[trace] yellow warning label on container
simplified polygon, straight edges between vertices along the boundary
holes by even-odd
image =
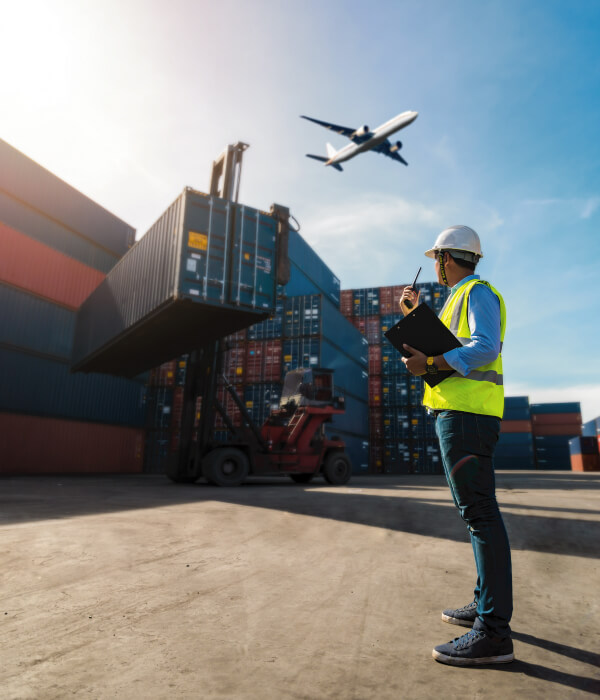
[[[387,420],[384,420],[384,425],[390,425],[391,421],[389,419],[385,419]]]
[[[388,387],[384,387],[383,389],[383,393],[387,393],[389,392],[389,388]]]
[[[243,373],[243,367],[237,367],[236,370],[236,374],[238,375],[242,375]]]
[[[284,357],[284,361],[287,362],[291,362],[292,360],[292,356],[290,355],[285,355]]]
[[[168,378],[172,378],[173,376],[173,372],[168,370],[167,375]]]
[[[245,253],[244,255],[244,259],[246,260],[250,260],[251,257],[249,253]]]
[[[180,361],[179,363],[179,367],[181,368],[185,368],[186,366],[186,362],[184,361]]]
[[[412,419],[412,421],[411,421],[413,425],[418,425],[418,419]]]
[[[389,358],[387,357],[389,356],[385,356],[381,359],[385,362],[387,362]]]
[[[253,406],[253,402],[251,401],[247,401],[246,403],[246,407],[248,408],[252,408]]]
[[[440,292],[434,292],[434,296],[435,298],[439,298],[440,296]]]
[[[189,231],[188,236],[188,246],[194,248],[201,250],[207,250],[208,244],[208,236],[202,232]]]

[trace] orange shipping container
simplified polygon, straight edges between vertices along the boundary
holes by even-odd
[[[34,293],[40,296],[76,310],[88,296],[105,278],[104,274],[17,231],[0,222],[0,280]]]
[[[549,413],[547,414],[532,414],[532,424],[537,425],[582,425],[582,417],[580,413]]]
[[[500,431],[503,433],[528,433],[532,432],[532,425],[530,420],[503,420],[501,423],[501,427]]]
[[[577,454],[575,455],[571,455],[571,467],[572,471],[584,472],[593,471],[600,471],[600,456],[596,454],[592,455],[587,455]]]
[[[0,413],[0,475],[43,474],[141,473],[143,465],[144,433],[142,429],[16,414]]]

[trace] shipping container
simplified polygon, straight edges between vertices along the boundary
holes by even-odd
[[[353,289],[353,316],[368,316],[375,315],[379,316],[379,288],[366,288],[362,289]]]
[[[600,456],[597,454],[574,454],[570,456],[571,470],[579,472],[596,472],[600,471]]]
[[[369,441],[368,437],[347,432],[333,426],[326,424],[325,429],[326,435],[331,439],[339,439],[345,442],[345,451],[349,458],[352,466],[352,474],[364,474],[369,472]]]
[[[276,339],[281,337],[283,333],[283,298],[277,298],[274,312],[266,319],[256,324],[254,324],[247,329],[247,336],[248,340]],[[240,331],[233,335],[237,338],[246,331]]]
[[[340,283],[339,279],[298,232],[290,229],[288,251],[290,262],[290,279],[285,287],[285,296],[294,296],[310,294],[324,294],[339,310],[340,304]]]
[[[599,451],[598,441],[596,437],[580,436],[569,440],[569,450],[571,455],[575,455],[579,454],[586,455],[598,455]]]
[[[353,313],[353,290],[342,290],[340,293],[340,312],[346,317],[352,317]]]
[[[501,433],[532,433],[532,424],[530,420],[502,420],[500,427]]]
[[[406,285],[398,285],[396,286],[381,287],[379,290],[380,308],[380,315],[389,315],[401,313],[400,310],[400,299]]]
[[[574,414],[581,414],[581,407],[580,402],[565,402],[561,403],[547,403],[531,404],[530,407],[532,415],[551,414],[565,414],[569,413]]]
[[[52,356],[65,360],[70,359],[75,321],[75,312],[24,291],[0,283],[0,345],[4,345],[36,351],[41,354]]]
[[[245,384],[242,399],[252,419],[259,427],[263,425],[265,421],[272,411],[279,408],[279,403],[281,398],[282,386],[282,382],[260,382],[262,383]]]
[[[402,360],[402,354],[388,342],[384,341],[381,346],[381,372],[383,376],[391,376],[401,374],[407,374],[408,372],[405,365]]]
[[[157,368],[154,369],[150,372],[149,381],[150,386],[158,386],[171,387],[175,386],[178,362],[177,360],[172,360],[162,364]]]
[[[382,443],[374,443],[371,440],[369,450],[370,450],[369,459],[369,473],[375,474],[379,474],[383,473],[383,452],[384,448]]]
[[[504,402],[504,410],[503,421],[531,421],[531,414],[529,400],[528,396],[506,396]]]
[[[581,424],[544,424],[540,425],[533,422],[532,427],[532,431],[535,436],[554,436],[552,435],[561,436],[559,435],[574,437],[581,434]]]
[[[222,356],[222,371],[229,382],[235,383],[239,383],[244,381],[246,377],[246,347],[243,345],[235,345],[224,350]],[[250,381],[255,381],[251,379]]]
[[[59,222],[51,219],[22,202],[16,200],[0,190],[0,222],[14,230],[33,239],[47,247],[98,271],[104,274],[109,272],[121,256],[111,252],[88,240],[75,234],[69,229]]]
[[[144,433],[141,429],[27,415],[0,413],[0,475],[49,474],[137,473],[142,472],[144,441]]]
[[[135,229],[124,222],[1,139],[0,140],[0,189],[14,198],[52,219],[61,222],[71,230],[72,234],[95,242],[107,250],[122,256],[133,243],[135,238]]]
[[[246,348],[246,381],[250,383],[266,381],[267,382],[279,382],[282,378],[282,341],[276,339],[264,341],[248,341]]]
[[[493,459],[494,469],[497,470],[536,470],[536,465],[534,455],[532,454],[513,456],[507,456],[505,457],[495,454]]]
[[[532,446],[534,443],[532,433],[516,432],[515,433],[501,432],[498,441],[497,446],[508,445],[527,445]]]
[[[65,255],[5,225],[0,222],[0,281],[26,290],[52,301],[76,310],[81,304],[98,286],[106,278],[103,273]]]
[[[370,376],[380,376],[382,373],[382,347],[379,345],[370,345],[368,349],[369,367],[368,371]]]
[[[533,426],[564,425],[569,426],[575,425],[581,428],[582,424],[581,413],[575,413],[565,412],[563,413],[548,413],[538,414],[532,413],[531,419]]]
[[[99,371],[124,376],[130,376],[264,319],[275,310],[277,255],[279,249],[276,218],[260,211],[203,194],[187,188],[159,219],[110,272],[106,279],[84,303],[78,313],[72,365],[78,371]]]
[[[593,437],[597,438],[600,434],[600,417],[597,417],[583,424],[582,433],[583,436]]]
[[[68,362],[51,359],[26,351],[0,347],[0,411],[57,417],[105,423],[122,424],[143,427],[145,417],[145,387],[141,382],[94,374],[70,374]]]

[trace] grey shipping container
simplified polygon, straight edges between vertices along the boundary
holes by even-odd
[[[103,372],[124,376],[131,376],[267,318],[275,310],[277,271],[287,263],[286,230],[278,224],[275,212],[269,214],[186,188],[171,206],[110,272],[105,280],[82,305],[78,313],[72,361],[74,370]]]
[[[66,225],[74,234],[94,241],[106,249],[118,255],[124,254],[133,243],[135,238],[135,229],[124,222],[1,139],[0,140],[0,189],[24,203],[49,217]]]

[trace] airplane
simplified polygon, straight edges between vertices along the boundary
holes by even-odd
[[[327,142],[327,157],[310,154],[306,154],[307,157],[323,162],[339,171],[343,170],[340,164],[367,150],[372,150],[387,156],[408,166],[408,163],[398,153],[403,144],[399,141],[392,144],[388,137],[412,123],[418,117],[418,111],[406,111],[386,122],[374,130],[370,130],[368,126],[364,125],[357,129],[350,128],[333,124],[302,115],[301,117],[325,127],[349,138],[352,142],[338,151]]]

